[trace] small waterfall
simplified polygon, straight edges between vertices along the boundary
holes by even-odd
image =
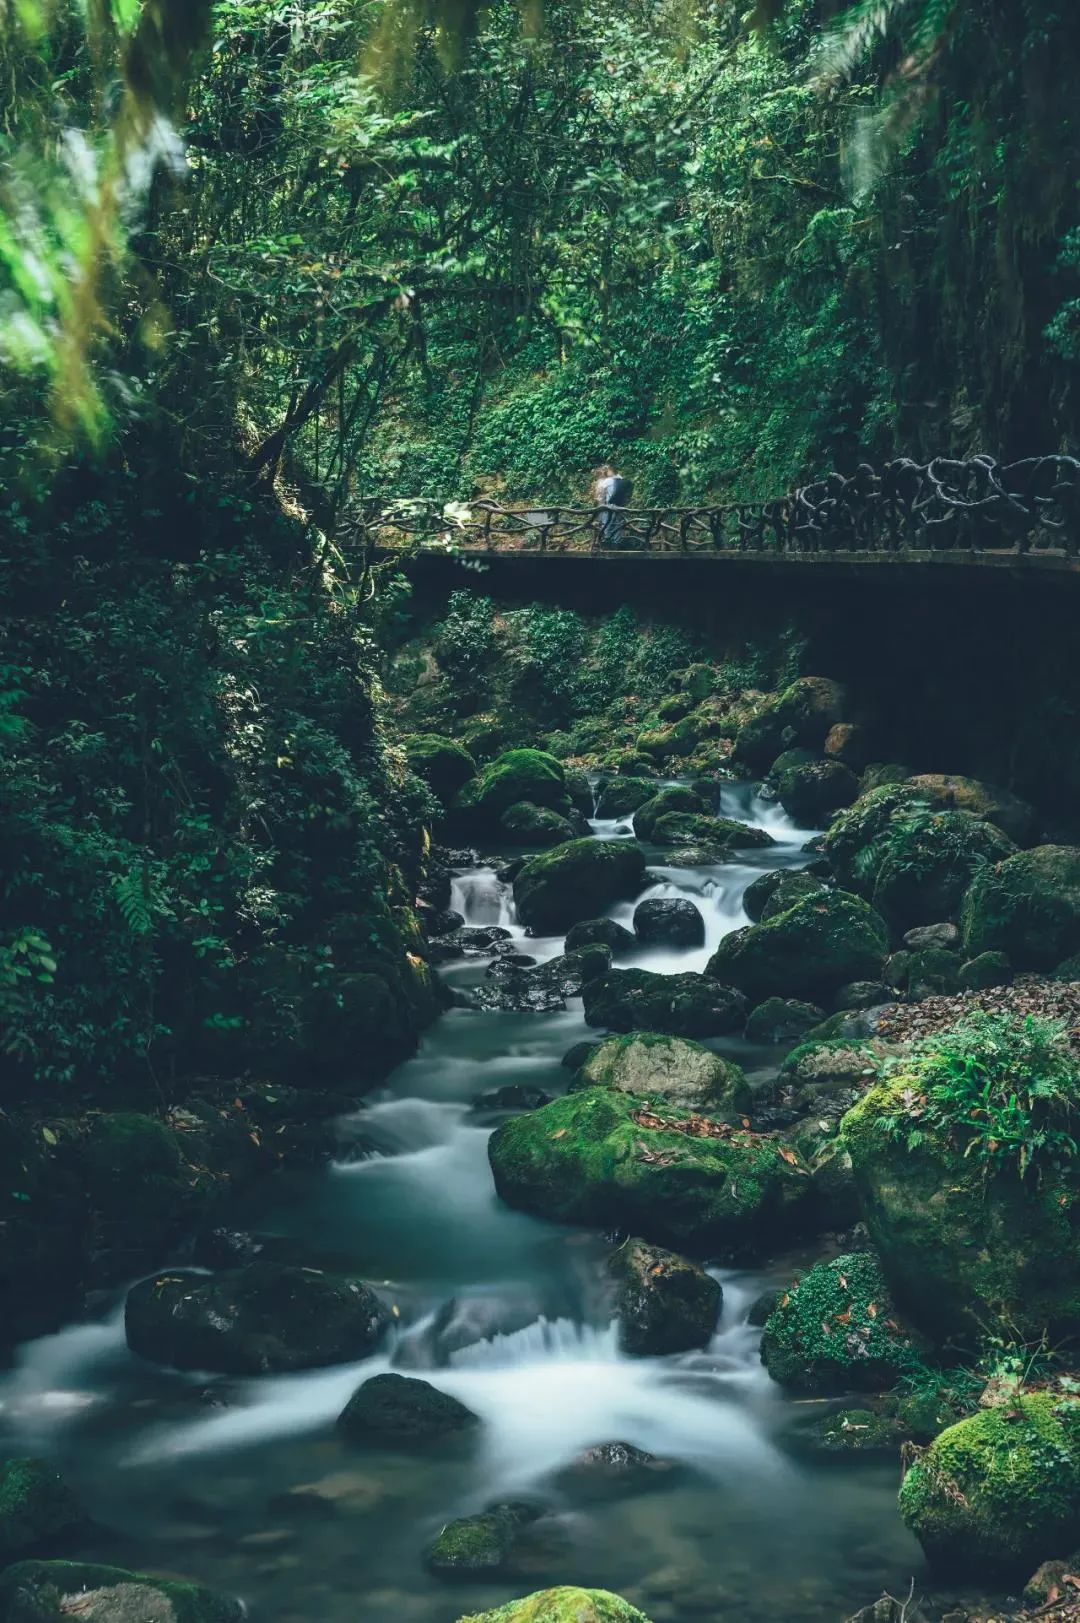
[[[504,1369],[554,1362],[611,1361],[617,1357],[616,1327],[612,1324],[601,1330],[564,1318],[551,1320],[541,1317],[533,1323],[509,1334],[498,1334],[455,1351],[450,1356],[451,1367],[465,1369],[497,1368]]]
[[[494,925],[512,929],[516,924],[512,887],[497,878],[494,869],[482,867],[461,872],[452,879],[450,908],[462,914],[468,926]]]

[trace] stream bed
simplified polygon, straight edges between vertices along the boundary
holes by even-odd
[[[345,1265],[371,1280],[395,1307],[395,1329],[379,1357],[349,1367],[254,1379],[184,1374],[146,1364],[125,1349],[121,1300],[103,1305],[101,1317],[23,1346],[0,1380],[0,1452],[41,1454],[54,1462],[91,1510],[98,1525],[66,1554],[189,1577],[243,1596],[254,1618],[281,1623],[445,1623],[555,1582],[607,1587],[629,1598],[657,1623],[712,1623],[725,1619],[836,1623],[883,1590],[904,1594],[922,1559],[896,1514],[897,1461],[814,1458],[799,1435],[828,1408],[788,1398],[765,1375],[746,1311],[764,1287],[785,1282],[804,1257],[786,1257],[755,1273],[715,1270],[725,1289],[722,1316],[709,1349],[669,1358],[624,1358],[603,1308],[604,1237],[547,1224],[504,1207],[495,1197],[485,1151],[492,1124],[471,1109],[478,1095],[513,1082],[563,1092],[571,1075],[559,1062],[570,1045],[590,1037],[577,1000],[557,1014],[448,1011],[426,1035],[420,1048],[342,1128],[342,1157],[327,1169],[277,1178],[231,1217],[235,1224],[292,1238],[312,1266]],[[720,811],[766,827],[779,843],[742,861],[692,870],[664,868],[662,853],[652,853],[650,895],[688,895],[706,915],[705,948],[649,950],[626,962],[666,972],[701,968],[723,934],[746,922],[741,899],[748,883],[764,870],[801,863],[808,834],[741,786],[725,786]],[[470,1406],[484,1423],[466,1438],[418,1455],[357,1447],[335,1434],[335,1418],[364,1378],[390,1368],[422,1375]],[[445,1521],[512,1497],[545,1508],[514,1576],[447,1584],[424,1571],[423,1550]],[[671,1462],[641,1493],[604,1495],[566,1478],[565,1468],[585,1447],[619,1439]],[[562,939],[526,940],[514,921],[510,892],[487,867],[458,875],[453,902],[470,924],[504,923],[540,961],[562,950]],[[729,1038],[711,1043],[758,1078],[774,1070],[778,1054]],[[483,959],[444,968],[449,984],[465,989],[484,977]],[[628,821],[593,825],[606,838],[630,832]],[[633,903],[610,909],[628,925]]]

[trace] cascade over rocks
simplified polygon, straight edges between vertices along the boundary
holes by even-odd
[[[651,1031],[686,1037],[707,1038],[739,1030],[745,1022],[748,1001],[740,991],[692,971],[669,976],[638,969],[614,970],[583,988],[583,1007],[586,1024],[618,1032]]]
[[[888,947],[888,930],[883,920],[863,900],[844,891],[835,890],[807,897],[761,923],[735,932],[723,939],[706,967],[706,974],[743,991],[756,1002],[771,996],[800,997],[809,1000],[827,999],[842,985],[860,979],[879,979]]]
[[[608,1267],[618,1286],[615,1309],[623,1351],[634,1356],[661,1356],[705,1347],[711,1339],[722,1304],[722,1287],[697,1264],[677,1254],[633,1239],[613,1253]]]
[[[536,935],[561,933],[580,921],[589,919],[618,899],[631,898],[642,890],[645,879],[645,857],[635,841],[624,839],[609,840],[577,839],[528,860],[514,881],[514,894],[519,920]]]
[[[653,1242],[724,1259],[762,1255],[778,1237],[790,1238],[808,1221],[809,1180],[801,1166],[788,1163],[777,1140],[724,1126],[668,1105],[658,1107],[607,1088],[593,1088],[566,1096],[539,1111],[510,1120],[495,1130],[488,1147],[497,1193],[511,1206],[554,1220],[634,1232]]]
[[[222,1272],[212,1277],[163,1273],[139,1283],[129,1292],[124,1314],[128,1347],[141,1357],[182,1369],[202,1369],[231,1374],[276,1373],[354,1361],[373,1353],[390,1318],[386,1308],[367,1284],[356,1278],[326,1274],[313,1269],[258,1261],[239,1270]]]
[[[750,1103],[750,1089],[739,1066],[695,1042],[678,1037],[647,1032],[639,1032],[607,1039],[590,1050],[581,1067],[575,1086],[583,1087],[602,1086],[640,1097],[657,1097],[680,1107],[717,1112],[745,1112]]]
[[[639,903],[632,918],[634,932],[642,944],[687,947],[703,945],[705,941],[705,922],[699,908],[687,898],[651,898]]]

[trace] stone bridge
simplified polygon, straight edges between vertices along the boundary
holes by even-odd
[[[1004,464],[984,454],[962,460],[938,459],[924,465],[902,458],[876,469],[865,463],[848,476],[833,472],[774,501],[680,508],[517,507],[486,500],[449,504],[419,499],[363,502],[350,513],[346,528],[348,549],[383,556],[388,554],[528,558],[670,560],[687,558],[759,564],[946,565],[1080,574],[1080,459],[1056,454]]]

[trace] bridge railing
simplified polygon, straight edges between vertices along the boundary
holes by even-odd
[[[775,501],[680,508],[514,507],[482,499],[468,504],[406,499],[394,502],[364,501],[350,513],[349,527],[365,546],[381,551],[429,546],[479,552],[606,553],[629,551],[676,554],[763,553],[798,555],[890,553],[919,550],[971,553],[1006,550],[1080,556],[1080,460],[1060,454],[1004,464],[982,455],[962,460],[938,459],[924,465],[902,458],[877,469],[865,464],[848,477],[834,472]]]

